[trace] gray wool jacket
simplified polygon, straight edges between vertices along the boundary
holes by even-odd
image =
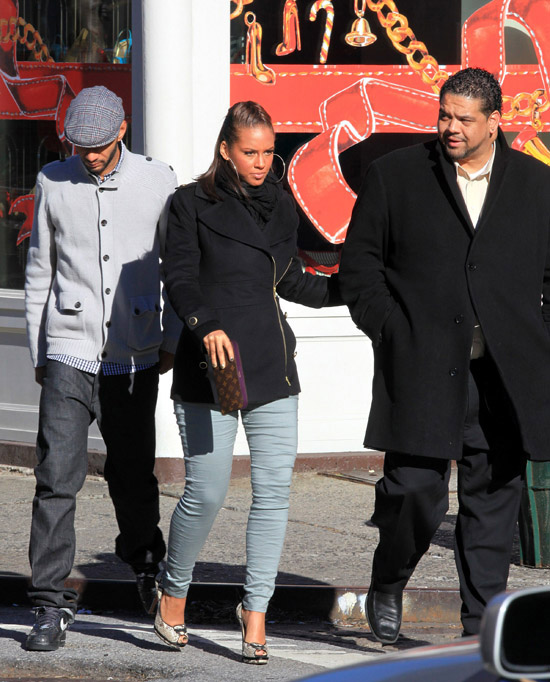
[[[49,354],[66,354],[83,359],[128,364],[153,363],[157,361],[159,348],[174,353],[182,326],[168,303],[161,307],[160,259],[163,253],[168,205],[177,183],[175,174],[167,164],[126,151],[119,171],[100,186],[96,176],[88,172],[78,156],[46,165],[37,176],[34,219],[27,262],[25,292],[27,330],[33,366],[43,366]]]

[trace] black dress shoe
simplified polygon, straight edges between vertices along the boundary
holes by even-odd
[[[378,591],[371,588],[368,593],[366,610],[368,623],[373,636],[379,641],[385,644],[391,644],[396,642],[398,638],[402,619],[402,592],[398,594],[389,594]]]
[[[42,606],[35,609],[35,623],[26,640],[26,649],[30,651],[54,651],[65,645],[67,627],[74,622],[74,615],[67,609],[63,609],[55,607]]]
[[[154,569],[138,573],[136,573],[136,584],[140,600],[144,609],[147,614],[151,615],[155,614],[158,601],[158,596],[157,591],[158,587],[157,582],[157,578],[161,568],[157,566]]]

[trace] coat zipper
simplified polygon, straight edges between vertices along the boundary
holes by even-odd
[[[271,257],[274,266],[273,275],[273,294],[278,320],[283,342],[285,363],[285,378],[288,385],[291,386],[291,383],[288,377],[287,348],[284,332],[280,315],[280,309],[277,302],[276,286],[285,276],[292,262],[292,257],[290,260],[286,268],[281,276],[277,281],[276,276],[276,264],[275,259]]]

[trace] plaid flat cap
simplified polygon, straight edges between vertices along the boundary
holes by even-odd
[[[66,138],[73,144],[79,147],[88,148],[100,147],[109,144],[118,136],[120,128],[125,116],[121,98],[103,86],[82,89],[69,106],[66,114],[64,128]]]

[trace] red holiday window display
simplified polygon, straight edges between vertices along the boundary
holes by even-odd
[[[326,273],[337,271],[338,249],[344,240],[356,194],[343,173],[340,161],[342,153],[366,141],[375,133],[436,133],[439,90],[447,78],[458,69],[472,66],[483,67],[496,75],[503,89],[504,107],[501,125],[504,131],[517,133],[511,145],[550,165],[550,153],[538,135],[550,129],[550,2],[546,0],[491,0],[472,13],[462,24],[459,63],[442,65],[417,36],[405,13],[414,6],[406,0],[353,0],[353,10],[356,16],[348,31],[334,31],[339,13],[350,12],[343,4],[322,0],[311,2],[288,0],[282,6],[282,39],[272,51],[273,59],[267,65],[262,61],[271,46],[261,43],[260,15],[265,4],[257,0],[244,7],[239,2],[232,15],[235,22],[242,14],[247,28],[245,63],[231,65],[231,100],[256,99],[271,113],[278,133],[314,133],[313,137],[295,149],[288,165],[288,181],[297,203],[325,246],[315,251],[303,249],[301,255],[309,266]],[[393,49],[398,64],[329,64],[332,45],[344,43],[358,49],[384,41]],[[308,21],[320,23],[321,41],[315,64],[276,64],[277,57],[299,52],[304,45]],[[514,25],[531,42],[536,64],[507,64],[506,59],[506,28]],[[444,24],[416,28],[431,33],[444,30]]]
[[[55,62],[50,49],[34,26],[19,15],[19,4],[17,0],[0,0],[0,119],[11,120],[54,121],[60,153],[71,154],[73,150],[64,138],[63,126],[66,110],[72,100],[82,88],[102,84],[116,92],[123,98],[125,109],[131,119],[131,68],[126,57],[121,58],[122,50],[128,51],[131,43],[128,32],[117,44],[113,50],[112,63],[106,62],[107,56],[93,63],[76,62],[79,57],[85,56],[85,52],[81,50],[73,56],[65,56],[72,61]],[[17,236],[17,246],[30,235],[34,205],[33,193],[16,196],[12,187],[5,187],[0,200],[3,207],[1,218],[21,213],[24,217]],[[17,45],[25,47],[26,55],[25,60],[17,59]],[[75,41],[75,45],[84,41],[84,28]]]

